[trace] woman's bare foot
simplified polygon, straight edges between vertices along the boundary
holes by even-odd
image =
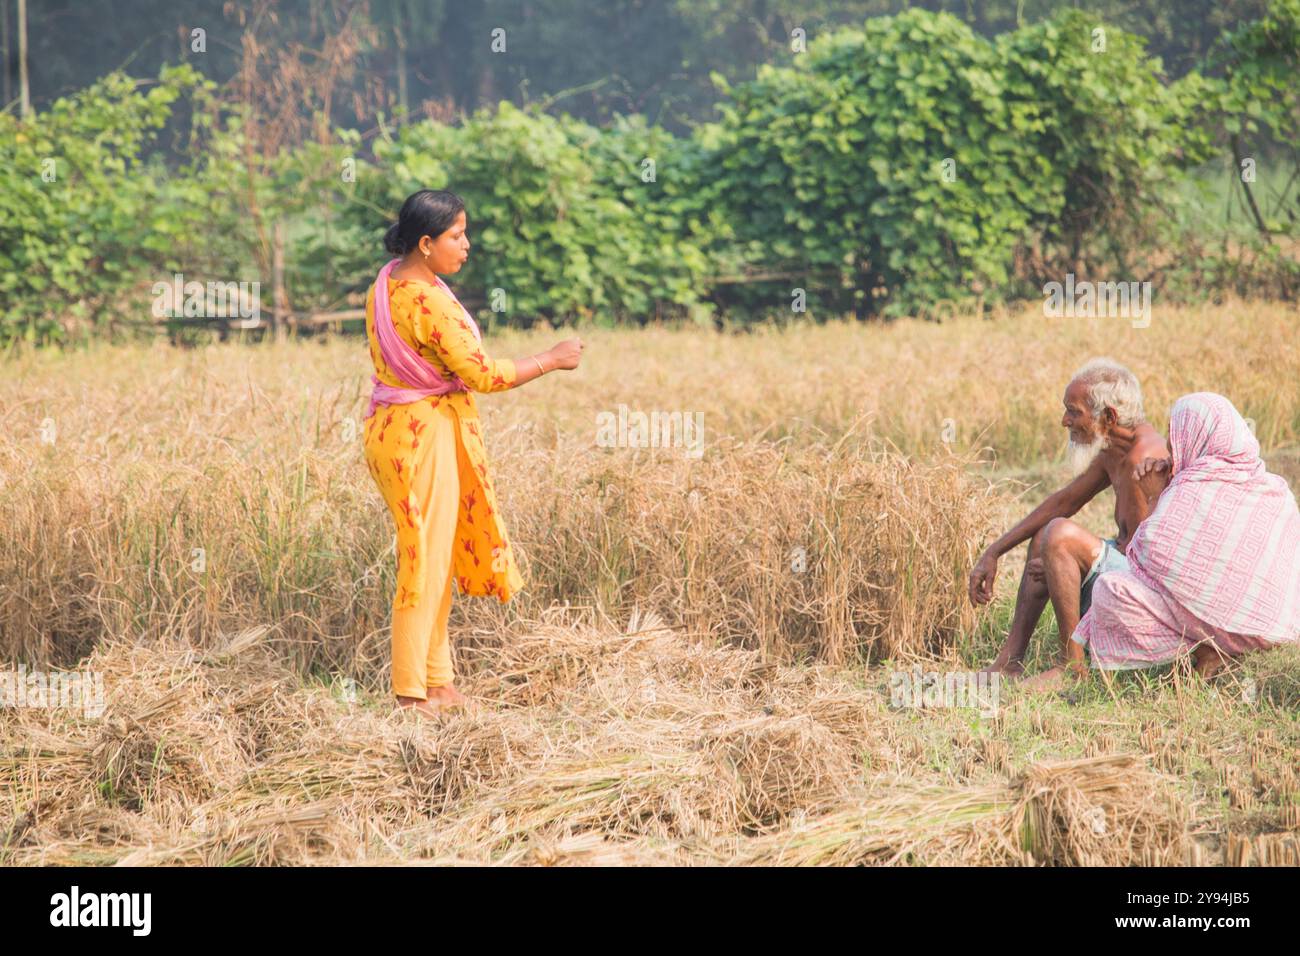
[[[426,700],[401,696],[397,696],[397,706],[399,710],[413,709],[422,716],[431,718],[439,715],[439,708],[435,705]]]
[[[464,708],[468,700],[451,684],[438,687],[427,687],[428,702],[440,711]]]
[[[1197,646],[1193,653],[1195,664],[1194,668],[1197,675],[1203,678],[1210,678],[1224,666],[1224,657],[1210,644],[1206,642]]]

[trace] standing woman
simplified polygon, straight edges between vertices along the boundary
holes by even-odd
[[[550,350],[513,361],[486,355],[477,323],[438,274],[456,274],[468,258],[467,218],[463,201],[449,190],[421,190],[408,197],[384,238],[385,248],[395,256],[380,272],[367,297],[367,326],[374,388],[365,426],[365,452],[368,465],[396,525],[398,562],[391,631],[393,689],[400,707],[414,707],[425,715],[464,705],[465,698],[454,686],[448,630],[453,578],[462,594],[494,596],[504,603],[524,584],[498,508],[473,391],[492,392],[517,387],[556,369],[576,369],[584,344],[577,338],[560,342]]]

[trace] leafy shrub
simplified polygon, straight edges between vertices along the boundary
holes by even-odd
[[[666,307],[679,311],[699,301],[699,278],[706,264],[699,250],[682,239],[673,204],[681,204],[682,183],[659,179],[660,164],[680,154],[671,134],[637,120],[622,120],[605,132],[568,117],[521,110],[504,101],[495,112],[481,111],[456,128],[429,120],[403,128],[397,136],[375,146],[376,163],[359,174],[358,199],[346,213],[358,234],[367,235],[366,245],[357,251],[369,278],[382,256],[380,236],[405,196],[420,188],[451,188],[466,201],[473,255],[455,281],[469,302],[484,303],[512,324],[571,316],[609,321],[641,320]],[[643,182],[640,165],[645,158],[656,159],[655,181]],[[504,292],[503,303],[492,291]]]
[[[1098,239],[1114,240],[1113,226],[1157,201],[1162,182],[1170,180],[1181,164],[1204,156],[1202,141],[1191,142],[1183,127],[1196,89],[1194,81],[1175,91],[1160,84],[1159,63],[1144,56],[1141,39],[1106,28],[1104,51],[1094,51],[1096,21],[1076,11],[1066,11],[1048,23],[1016,31],[991,44],[951,15],[911,10],[819,38],[792,68],[762,68],[756,81],[737,87],[722,122],[714,168],[723,180],[718,191],[751,269],[770,267],[804,277],[833,309],[856,303],[864,312],[913,313],[941,300],[1006,296],[1017,246],[1034,245],[1040,260],[1077,262]]]
[[[164,240],[168,216],[159,200],[157,183],[166,179],[159,160],[143,158],[144,149],[169,118],[171,104],[197,80],[190,67],[164,70],[159,83],[148,90],[118,72],[24,120],[0,112],[0,307],[0,343],[20,338],[37,342],[62,341],[93,323],[110,320],[148,292],[140,283],[165,266]]]
[[[287,224],[287,292],[297,311],[339,307],[367,287],[384,257],[380,237],[405,196],[419,188],[452,188],[467,201],[474,254],[455,282],[464,300],[488,320],[523,326],[537,320],[617,323],[681,317],[745,322],[792,314],[801,289],[813,313],[934,315],[958,303],[1030,296],[1066,271],[1134,280],[1160,274],[1173,295],[1254,291],[1292,295],[1300,275],[1274,237],[1295,228],[1295,203],[1257,204],[1248,184],[1233,182],[1254,214],[1254,235],[1207,245],[1195,204],[1173,198],[1216,150],[1232,154],[1234,175],[1246,152],[1295,169],[1300,128],[1300,0],[1270,0],[1265,16],[1223,35],[1208,66],[1168,85],[1142,40],[1075,9],[986,41],[953,16],[914,9],[822,35],[789,66],[762,66],[754,80],[731,87],[719,77],[721,119],[680,138],[637,117],[617,117],[606,128],[504,102],[455,126],[427,121],[382,134],[366,162],[354,129],[261,155],[246,103],[217,100],[213,86],[188,67],[166,69],[151,86],[114,74],[28,120],[0,112],[0,342],[73,340],[97,326],[146,325],[151,284],[178,270],[193,278],[257,279],[269,290],[274,224]],[[184,164],[170,169],[148,151],[165,124],[190,122]]]

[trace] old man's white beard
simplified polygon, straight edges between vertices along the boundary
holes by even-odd
[[[1075,476],[1082,474],[1092,463],[1099,454],[1108,447],[1108,439],[1104,435],[1096,434],[1090,443],[1078,443],[1070,438],[1068,446],[1068,457],[1072,471]]]

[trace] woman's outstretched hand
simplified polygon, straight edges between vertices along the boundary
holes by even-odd
[[[572,338],[558,343],[548,350],[516,360],[516,376],[514,381],[509,387],[517,387],[532,381],[546,373],[556,370],[572,370],[577,368],[580,362],[584,345],[579,338]]]
[[[585,347],[580,338],[572,338],[561,342],[551,348],[548,353],[551,367],[557,369],[572,370],[577,368],[581,359],[582,352]]]

